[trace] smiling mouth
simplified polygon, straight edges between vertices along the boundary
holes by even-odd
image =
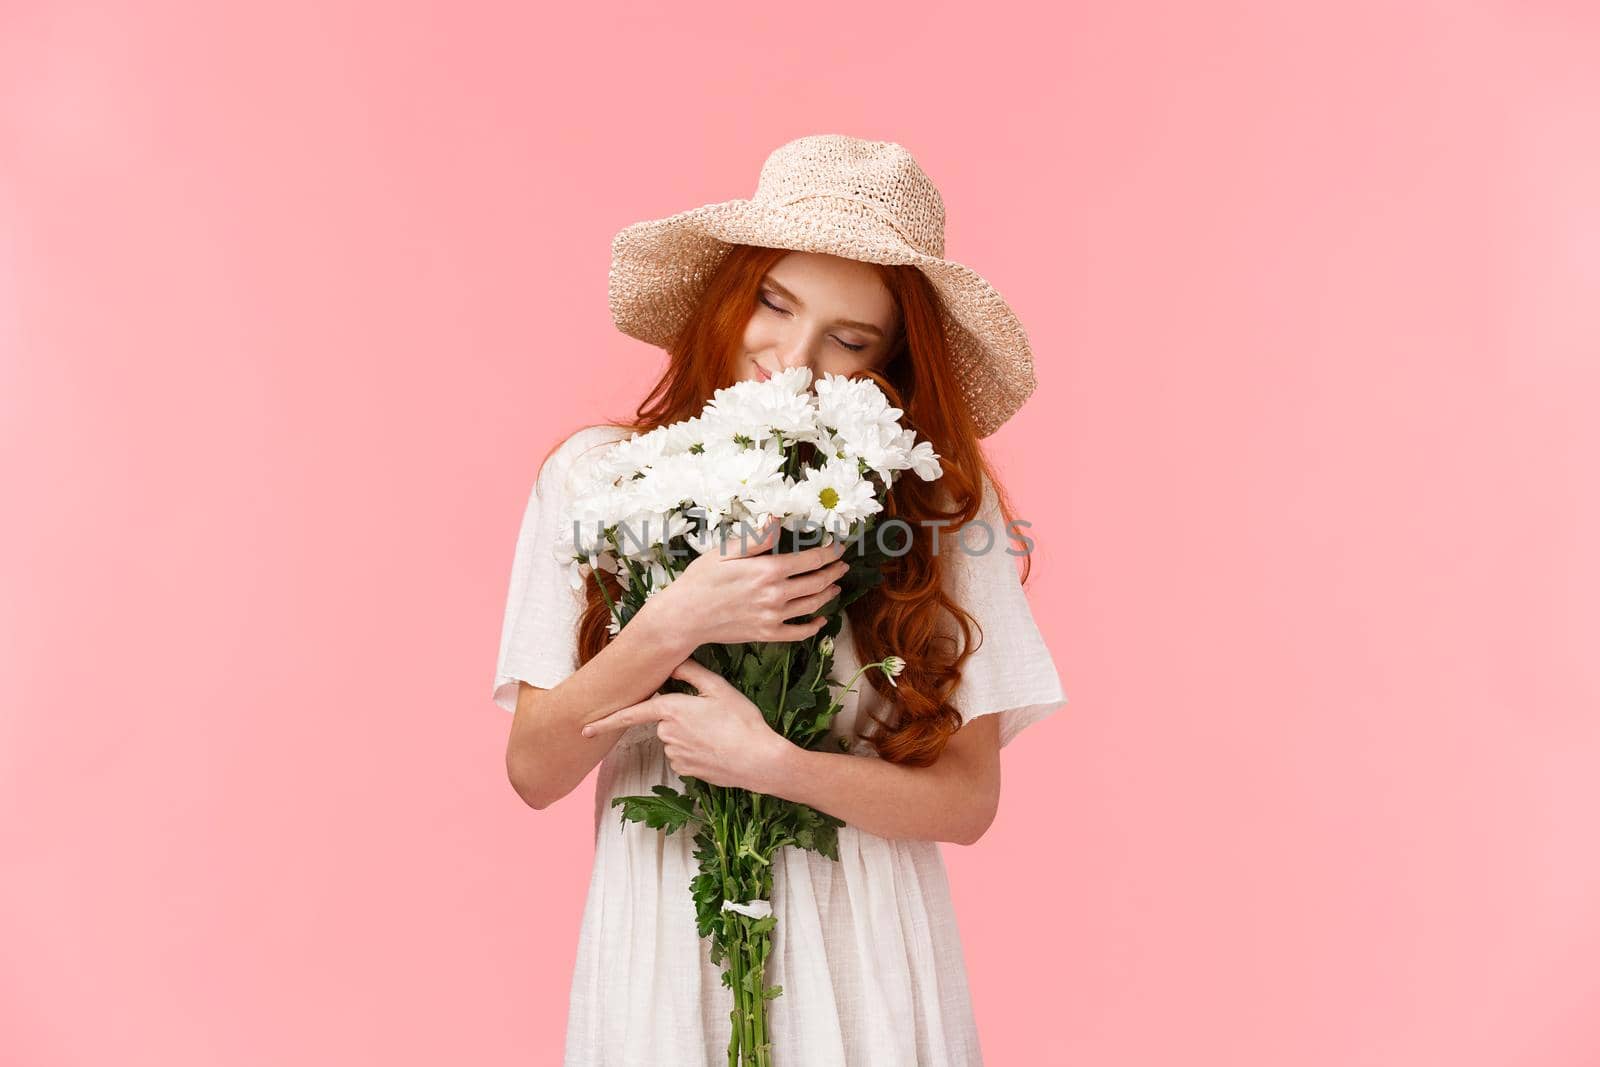
[[[752,360],[752,363],[755,367],[759,376],[759,380],[764,381],[769,380],[772,376],[764,367]]]

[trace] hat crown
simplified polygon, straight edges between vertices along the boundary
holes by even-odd
[[[763,164],[753,200],[782,209],[819,196],[848,200],[867,206],[918,252],[942,259],[944,250],[945,209],[940,194],[907,149],[896,143],[829,134],[800,137],[774,150]]]

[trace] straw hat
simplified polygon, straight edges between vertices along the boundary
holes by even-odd
[[[922,271],[942,298],[944,327],[956,379],[969,406],[979,437],[987,437],[1018,410],[1036,386],[1029,342],[1018,318],[997,291],[972,269],[943,257],[945,212],[941,196],[908,151],[899,144],[830,134],[801,137],[776,149],[763,164],[754,197],[710,204],[664,218],[632,224],[614,236],[609,281],[609,304],[615,324],[623,333],[659,347],[668,347],[691,312],[713,270],[735,243],[832,254],[870,263],[914,265]]]

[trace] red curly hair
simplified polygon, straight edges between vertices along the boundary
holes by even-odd
[[[882,582],[847,608],[857,657],[863,665],[897,654],[907,664],[892,687],[876,669],[861,676],[883,696],[893,721],[873,717],[881,729],[869,740],[884,760],[915,766],[933,764],[963,720],[949,698],[982,631],[976,620],[946,593],[943,572],[949,553],[933,554],[931,537],[911,537],[908,551],[887,561]],[[892,405],[903,410],[902,423],[930,442],[940,458],[942,477],[931,483],[910,476],[895,481],[881,522],[896,516],[917,529],[937,523],[941,540],[979,515],[984,477],[994,486],[1006,530],[1014,528],[1008,499],[981,449],[972,418],[952,372],[938,294],[921,272],[910,265],[875,265],[897,306],[901,326],[891,354],[878,371],[861,373],[879,383]],[[734,244],[710,277],[700,299],[668,350],[669,367],[631,418],[610,424],[641,434],[699,414],[716,390],[737,382],[745,328],[757,305],[761,279],[789,250]],[[591,660],[608,643],[609,610],[595,583],[589,582],[578,634],[580,664]],[[1032,560],[1025,554],[1022,580],[1026,582]],[[958,647],[945,616],[963,636]]]

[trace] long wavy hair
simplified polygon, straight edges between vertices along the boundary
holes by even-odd
[[[907,662],[893,686],[876,669],[861,675],[884,698],[888,719],[869,713],[880,729],[868,739],[884,760],[915,766],[933,764],[963,720],[949,698],[961,677],[962,665],[982,639],[981,625],[947,594],[943,571],[950,553],[933,554],[931,536],[914,536],[906,553],[887,561],[882,582],[846,608],[859,663],[876,662],[893,653]],[[1007,532],[1014,518],[1007,496],[981,449],[972,419],[952,371],[937,292],[915,266],[874,264],[895,301],[900,324],[892,354],[879,368],[855,376],[873,378],[903,415],[901,422],[931,443],[940,458],[942,477],[930,483],[914,477],[897,479],[880,522],[898,517],[915,529],[937,524],[940,541],[979,515],[985,476],[994,487]],[[609,424],[641,434],[699,414],[714,392],[739,380],[744,334],[766,272],[791,250],[734,244],[708,280],[702,296],[667,351],[670,365],[632,417]],[[587,605],[581,614],[578,639],[580,664],[589,662],[609,641],[609,610],[595,582],[587,582]],[[1031,569],[1031,558],[1024,554],[1023,582]]]

